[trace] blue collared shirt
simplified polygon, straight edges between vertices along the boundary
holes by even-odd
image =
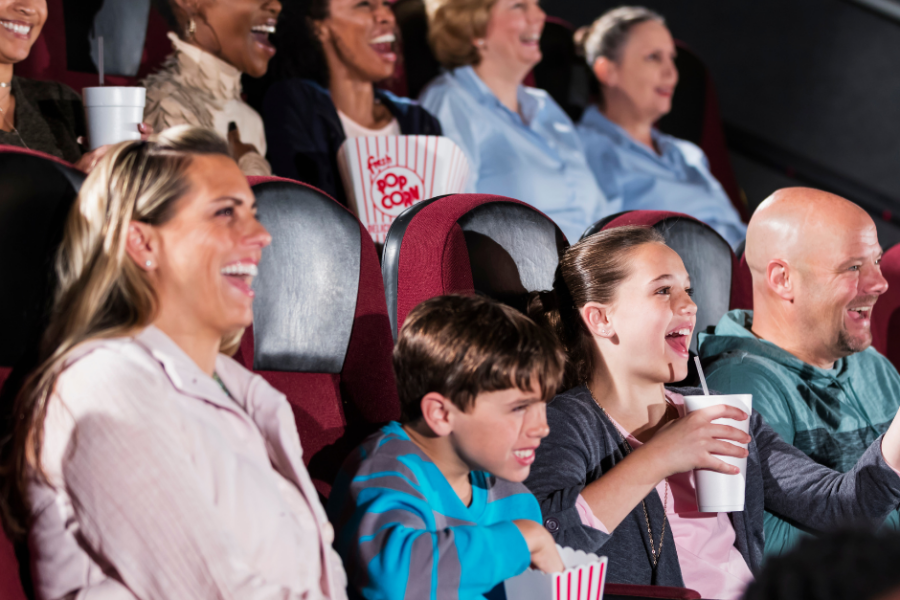
[[[733,247],[737,246],[746,236],[746,227],[721,185],[710,172],[707,158],[701,149],[693,143],[664,134],[654,129],[652,135],[659,154],[635,140],[622,128],[608,119],[595,107],[591,105],[585,112],[577,128],[583,142],[588,162],[601,188],[616,211],[635,210],[665,210],[685,213],[711,226]]]
[[[573,244],[586,228],[610,213],[605,197],[596,182],[586,161],[582,144],[571,120],[545,91],[519,85],[518,93],[521,115],[506,108],[471,67],[462,67],[441,75],[424,90],[420,99],[423,106],[440,120],[444,134],[458,144],[470,161],[470,177],[466,191],[507,196],[529,203],[553,219]]]

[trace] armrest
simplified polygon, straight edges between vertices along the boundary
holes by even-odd
[[[617,600],[621,598],[663,599],[674,600],[698,600],[702,597],[699,593],[692,589],[662,586],[650,586],[607,583],[604,590],[604,600]]]

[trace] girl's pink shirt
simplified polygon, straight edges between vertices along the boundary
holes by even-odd
[[[741,598],[747,585],[753,580],[753,576],[741,554],[735,547],[735,532],[727,513],[699,513],[695,495],[694,475],[692,471],[669,477],[667,512],[668,521],[673,535],[685,586],[700,593],[703,598],[713,598],[728,600]],[[606,533],[610,532],[595,515],[583,497],[579,496],[575,505],[583,524]],[[680,417],[685,415],[684,399],[681,395],[666,390],[667,397],[676,407]],[[665,479],[656,488],[661,500],[665,500],[666,488]],[[634,449],[642,444],[631,435],[627,435],[627,440]],[[659,530],[660,524],[653,524],[654,534]],[[624,432],[617,422],[613,422],[620,432]]]

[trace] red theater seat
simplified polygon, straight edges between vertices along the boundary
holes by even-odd
[[[22,374],[27,372],[34,364],[39,336],[44,327],[54,285],[52,263],[62,235],[65,220],[85,176],[63,161],[40,153],[0,145],[0,255],[12,258],[0,265],[0,276],[4,282],[0,289],[0,413],[8,411]],[[25,596],[19,578],[19,566],[11,543],[0,533],[0,598],[12,600],[24,600]]]
[[[317,189],[287,179],[251,177],[251,183],[258,202],[260,220],[273,236],[273,243],[265,250],[255,283],[254,327],[245,334],[237,359],[260,374],[288,397],[295,415],[308,467],[319,491],[327,497],[334,477],[347,454],[380,424],[399,417],[399,404],[391,364],[392,340],[380,270],[374,244],[357,219],[348,210]]]
[[[395,334],[411,309],[428,298],[449,293],[482,293],[523,310],[530,291],[551,289],[559,257],[568,245],[564,235],[549,218],[527,204],[500,196],[477,194],[456,194],[424,201],[405,211],[393,224],[385,242],[382,266],[391,321]]]
[[[896,368],[900,369],[900,245],[895,245],[886,251],[882,258],[881,265],[882,274],[888,282],[889,288],[877,301],[872,313],[872,329],[873,345],[879,352],[887,357]]]

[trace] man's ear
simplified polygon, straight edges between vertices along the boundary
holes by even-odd
[[[601,56],[595,60],[592,70],[600,83],[606,86],[611,86],[616,85],[618,76],[618,71],[614,62],[609,59],[609,58]]]
[[[437,437],[443,437],[449,435],[453,429],[451,419],[451,413],[453,408],[451,400],[435,392],[430,392],[421,399],[421,409],[424,420]]]
[[[593,337],[611,338],[615,336],[615,332],[610,313],[610,306],[594,302],[587,302],[579,311],[584,322]]]
[[[793,302],[795,291],[795,278],[788,262],[782,259],[774,259],[769,261],[766,268],[766,281],[769,288],[778,296],[787,301]]]
[[[157,235],[153,227],[145,223],[133,221],[129,225],[127,234],[125,250],[128,255],[134,260],[138,267],[146,271],[151,272],[157,269],[159,265],[157,253],[158,246],[156,237]]]

